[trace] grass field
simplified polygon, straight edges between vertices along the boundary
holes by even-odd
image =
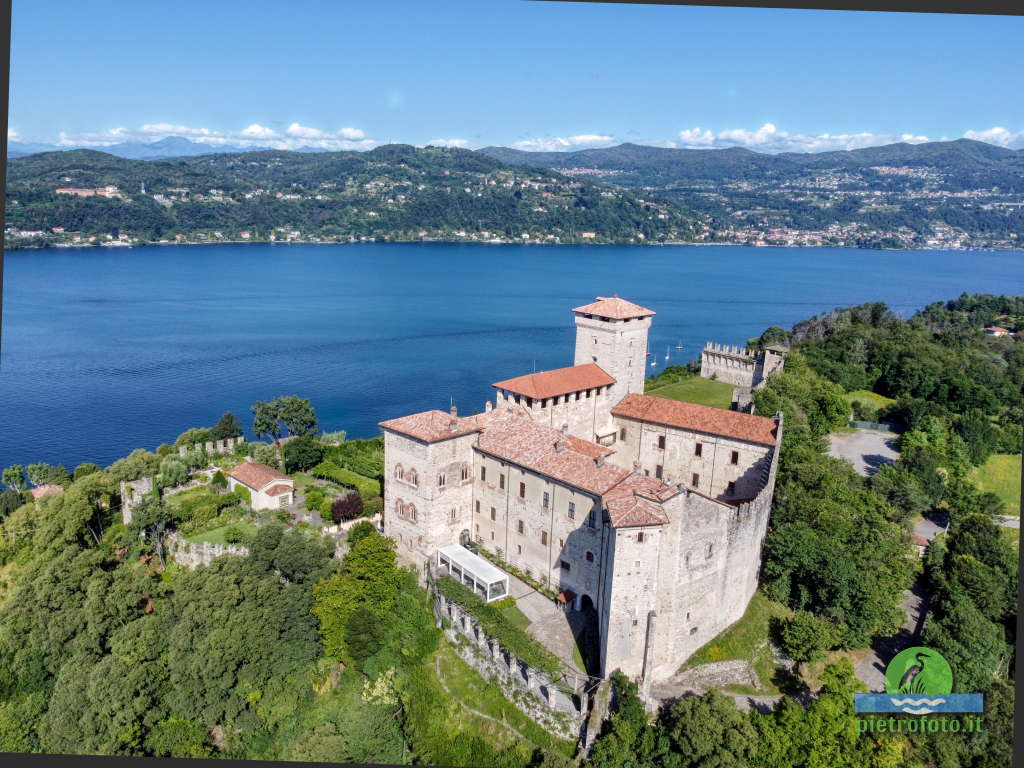
[[[553,737],[549,731],[536,723],[505,698],[496,684],[482,679],[480,675],[463,662],[446,643],[442,643],[437,653],[437,662],[441,680],[454,697],[470,708],[507,724],[523,735],[531,744],[572,757],[575,751],[575,743]],[[479,721],[487,724],[490,730],[508,740],[515,739],[508,731],[495,724]]]
[[[506,619],[517,628],[523,630],[531,623],[529,619],[515,604],[511,606],[499,609]]]
[[[208,542],[212,544],[228,545],[224,537],[226,530],[232,526],[237,528],[246,536],[255,536],[258,529],[254,524],[246,521],[237,521],[233,523],[208,530],[196,533],[186,538],[186,540],[195,543]]]
[[[852,404],[856,400],[878,409],[883,408],[897,401],[867,390],[856,390],[845,394],[847,401]]]
[[[754,595],[743,617],[738,621],[696,652],[686,663],[682,669],[687,669],[706,663],[737,659],[744,659],[750,663],[757,675],[762,687],[757,694],[774,694],[779,692],[772,680],[776,667],[767,643],[769,635],[769,622],[774,617],[787,617],[793,612],[785,605],[770,600],[759,591]],[[756,693],[751,689],[745,693]]]
[[[689,402],[727,409],[731,407],[733,385],[727,383],[696,376],[685,380],[653,389],[646,392],[647,394],[674,400]]]
[[[1004,502],[1007,515],[1020,515],[1020,503],[1022,460],[1020,455],[1004,454],[997,454],[990,457],[986,463],[973,471],[971,477],[982,491],[989,491],[995,493]]]

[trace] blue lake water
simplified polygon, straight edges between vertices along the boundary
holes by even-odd
[[[774,324],[788,328],[801,319],[841,306],[880,300],[906,316],[930,302],[973,292],[1024,294],[1024,252],[898,251],[817,248],[542,246],[418,244],[299,245],[221,245],[15,251],[5,259],[2,349],[0,353],[0,466],[38,461],[75,465],[86,460],[106,465],[137,447],[154,448],[192,426],[213,425],[222,412],[231,410],[250,428],[252,402],[292,393],[312,400],[324,429],[346,429],[351,438],[376,435],[378,421],[429,408],[447,409],[452,398],[463,414],[479,410],[492,394],[490,383],[521,374],[573,364],[574,329],[569,309],[613,292],[656,311],[651,334],[652,372],[696,357],[706,340],[740,344]],[[665,362],[666,347],[684,344]]]

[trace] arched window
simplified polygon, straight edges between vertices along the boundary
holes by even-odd
[[[417,522],[417,512],[416,508],[414,504],[409,504],[407,509],[407,513],[409,518],[413,523]]]
[[[408,474],[408,482],[414,486],[418,486],[418,475],[415,469],[411,469]]]
[[[442,473],[438,475],[438,487],[443,488],[446,484],[446,475]]]
[[[402,499],[396,499],[395,505],[396,515],[400,518],[404,516],[404,505]]]
[[[395,477],[399,480],[404,480],[404,469],[401,464],[397,464],[395,471]]]
[[[467,481],[470,476],[470,470],[468,465],[463,465],[461,469],[461,481]]]

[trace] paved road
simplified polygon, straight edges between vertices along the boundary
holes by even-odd
[[[829,455],[844,459],[853,465],[858,473],[866,477],[875,473],[882,465],[895,463],[899,456],[896,447],[898,437],[893,433],[877,430],[859,429],[851,433],[837,433],[829,435]]]

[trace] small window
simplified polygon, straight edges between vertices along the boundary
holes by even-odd
[[[710,559],[712,557],[713,553],[713,544],[709,544],[707,549],[706,558],[706,559]]]
[[[560,564],[561,569],[567,572],[571,571],[570,564],[566,561],[561,559]]]
[[[694,473],[692,476],[692,483],[691,483],[694,488],[699,487],[699,474]]]
[[[593,338],[593,343],[596,344],[598,343],[598,339],[595,335]]]
[[[692,627],[690,630],[689,634],[692,635],[696,634],[698,630],[698,628],[696,627]]]
[[[468,480],[470,472],[468,466],[463,466],[461,470],[461,480],[464,481]]]
[[[547,399],[545,398],[543,399],[541,399],[541,408],[546,408],[547,406]]]
[[[658,448],[663,450],[665,448],[666,444],[666,437],[663,435],[658,437]]]
[[[455,508],[452,508],[450,512],[450,519],[455,522],[457,513]]]
[[[634,567],[638,568],[640,567],[641,561],[637,560],[635,561],[634,562]]]
[[[438,477],[438,486],[442,488],[445,486],[446,482],[446,478],[445,474],[440,474]]]
[[[526,493],[526,487],[524,482],[520,482],[519,487],[519,497],[524,500]]]
[[[517,554],[522,554],[522,545],[517,545]]]
[[[580,400],[580,394],[581,394],[578,390],[575,394],[575,400],[578,401]]]
[[[480,472],[480,478],[483,482],[484,481],[486,480],[486,467],[482,466],[481,465]]]
[[[550,502],[550,496],[548,492],[543,492],[543,508],[548,509]]]
[[[590,528],[596,528],[596,515],[595,510],[591,509],[588,514],[587,521],[587,526]]]
[[[663,474],[663,469],[662,465],[656,465],[655,472],[655,476],[657,479],[661,479]]]
[[[735,450],[731,452],[731,465],[737,465],[739,458],[739,452]]]
[[[399,464],[396,468],[395,473],[396,478],[400,480],[404,480],[404,471],[403,466]]]
[[[620,440],[625,440],[626,438],[626,429],[621,427],[619,436]]]
[[[729,482],[727,487],[726,494],[731,496],[735,494],[735,482]]]
[[[588,389],[586,391],[586,398],[590,398],[591,396],[591,391],[592,390]],[[596,363],[596,359],[595,357],[595,361]]]
[[[643,532],[639,532],[637,533],[637,537],[636,539],[637,543],[643,543],[644,541],[644,534]]]
[[[496,508],[491,506],[490,511],[490,519],[493,521],[497,520],[496,519]]]
[[[521,519],[520,521],[519,519],[517,527],[519,535],[520,534],[524,534],[524,523]]]
[[[409,477],[409,481],[412,485],[417,486],[418,484],[418,473],[414,470],[410,470]]]
[[[495,536],[494,532],[492,530],[490,536],[492,541],[494,540]]]
[[[542,530],[541,535],[541,544],[546,546],[548,542],[547,539],[548,539],[547,532]]]
[[[593,562],[594,560],[594,556],[593,552],[587,550],[586,555],[586,561],[589,562]]]
[[[505,487],[505,478],[504,474],[500,474],[499,477],[499,489],[504,489]]]
[[[481,506],[479,501],[478,499],[475,503],[475,511],[477,515],[478,513],[479,515]]]
[[[595,364],[597,361],[597,356],[592,356],[592,360]],[[589,397],[589,392],[587,396]]]
[[[575,506],[574,502],[569,502],[568,507],[568,515],[569,519],[575,519]]]
[[[533,406],[533,398],[529,397],[526,398],[526,403],[527,407],[532,408]]]
[[[476,532],[479,533],[480,527],[478,522],[475,527]]]
[[[638,619],[635,619],[635,617],[632,621],[632,625],[634,626],[638,626]]]
[[[697,457],[701,457],[702,455],[702,443],[699,442],[695,444],[695,451],[694,455]]]

